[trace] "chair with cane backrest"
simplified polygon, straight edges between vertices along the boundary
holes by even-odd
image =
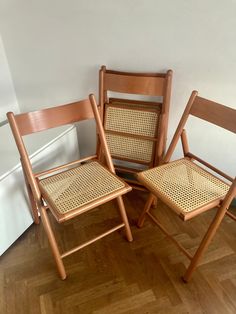
[[[171,89],[172,71],[170,70],[165,73],[134,73],[109,70],[102,66],[99,75],[99,87],[100,97],[99,101],[101,117],[105,131],[107,142],[115,165],[116,173],[120,176],[135,188],[143,190],[146,190],[136,179],[134,174],[142,169],[152,168],[160,163],[164,155],[166,142]],[[145,101],[141,100],[127,99],[127,94],[131,94],[133,99],[139,97],[145,98]],[[119,93],[119,98],[109,98],[110,93]],[[154,97],[154,101],[149,99]]]
[[[236,179],[231,177],[215,167],[190,152],[189,150],[186,132],[184,128],[190,114],[191,115],[216,125],[229,131],[236,133],[236,110],[198,96],[197,92],[193,91],[167,152],[162,165],[138,174],[138,178],[151,192],[149,196],[144,209],[139,218],[138,225],[141,228],[147,215],[160,227],[163,232],[169,236],[179,248],[191,261],[189,266],[183,278],[185,282],[189,281],[203,254],[206,250],[215,234],[225,214],[236,220],[236,217],[228,211],[229,206],[236,195]],[[179,217],[185,221],[190,219],[210,209],[217,207],[217,212],[197,250],[193,256],[172,237],[165,228],[150,211],[151,204],[155,195],[172,209]],[[181,138],[184,158],[170,162],[171,157],[180,138]]]
[[[124,205],[122,199],[122,195],[132,190],[128,185],[115,175],[114,167],[110,156],[105,137],[96,102],[94,96],[90,95],[88,99],[65,105],[54,107],[33,112],[24,113],[15,115],[10,111],[7,115],[19,152],[33,210],[33,215],[36,223],[39,223],[37,210],[40,211],[42,222],[47,235],[60,276],[63,279],[67,278],[63,262],[63,258],[115,231],[124,227],[128,241],[132,241],[132,236]],[[96,155],[90,156],[79,160],[73,161],[67,164],[37,173],[33,172],[31,162],[24,144],[23,137],[26,135],[75,122],[95,118],[98,134],[106,162],[106,167],[102,165]],[[122,222],[104,233],[64,253],[60,253],[46,210],[50,210],[58,223],[67,221],[113,199],[117,200]]]

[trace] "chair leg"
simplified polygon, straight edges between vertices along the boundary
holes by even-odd
[[[63,262],[59,251],[58,246],[56,242],[55,237],[52,230],[47,213],[45,208],[43,207],[41,211],[41,216],[43,224],[45,230],[51,247],[52,251],[57,267],[59,273],[62,280],[66,279],[66,274]]]
[[[130,227],[126,212],[124,204],[122,197],[123,196],[119,196],[118,198],[117,196],[117,201],[120,213],[120,214],[125,225],[125,227],[126,237],[129,242],[132,242],[133,240],[133,238]]]
[[[151,193],[150,193],[146,202],[144,209],[139,218],[137,224],[137,225],[140,229],[143,225],[145,220],[146,215],[149,211],[156,197]]]
[[[32,216],[35,224],[39,224],[40,223],[38,210],[37,205],[34,199],[30,184],[28,182],[23,166],[22,167],[22,168],[24,176],[26,186],[28,194],[29,200],[30,200],[31,210]]]
[[[31,188],[28,184],[26,184],[29,198],[31,207],[31,210],[34,221],[35,224],[39,224],[40,222],[38,210],[37,205],[35,201],[32,193]]]
[[[155,209],[156,207],[157,209],[157,197],[155,197],[152,203],[151,207]]]
[[[191,280],[192,275],[205,251],[206,251],[216,232],[219,227],[221,222],[226,214],[227,208],[226,206],[222,206],[218,211],[215,217],[209,227],[195,254],[194,255],[188,268],[184,276],[183,277],[183,281],[185,282],[189,282],[190,278]]]

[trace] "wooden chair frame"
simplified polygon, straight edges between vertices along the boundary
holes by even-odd
[[[154,137],[142,136],[134,134],[129,134],[122,132],[114,132],[105,129],[105,134],[115,134],[126,137],[131,137],[135,139],[140,139],[140,138],[154,142],[153,148],[152,157],[150,162],[142,162],[138,160],[126,158],[122,158],[111,154],[113,159],[121,160],[147,166],[148,169],[160,164],[165,153],[167,133],[170,100],[171,94],[172,70],[169,70],[165,73],[138,73],[124,72],[109,70],[104,66],[102,66],[99,73],[99,96],[100,114],[103,125],[105,128],[105,115],[106,107],[113,101],[123,102],[133,104],[142,105],[144,109],[140,108],[139,110],[144,111],[148,110],[148,106],[153,105],[153,110],[157,109],[160,110],[159,123]],[[108,98],[108,92],[116,92],[121,93],[122,97],[125,94],[133,94],[145,96],[163,96],[163,102],[153,101],[143,101],[129,100],[121,98]],[[133,166],[121,166],[115,165],[115,168],[118,174],[129,174],[133,175],[141,170]],[[146,191],[146,188],[139,182],[135,179],[129,179],[122,176],[122,178],[130,184],[133,188]],[[98,155],[100,150],[98,145]]]
[[[51,208],[50,204],[46,203],[39,185],[39,181],[42,176],[50,175],[60,170],[66,171],[68,167],[72,167],[79,164],[98,159],[97,155],[91,156],[78,160],[44,171],[37,173],[33,172],[31,163],[23,140],[23,136],[33,133],[68,124],[77,122],[83,120],[95,118],[97,126],[97,131],[108,169],[111,173],[115,174],[114,168],[107,144],[94,95],[90,95],[88,99],[65,105],[50,108],[32,112],[15,115],[12,112],[6,113],[19,151],[27,188],[32,208],[32,213],[35,223],[39,223],[38,209],[40,211],[42,222],[48,238],[60,277],[65,280],[66,274],[63,262],[63,258],[102,238],[107,235],[119,229],[124,227],[128,242],[133,240],[123,201],[122,196],[132,189],[126,184],[120,189],[71,211],[63,214],[58,214]],[[119,210],[122,220],[120,224],[100,235],[68,251],[61,254],[58,247],[47,213],[48,208],[51,211],[58,223],[64,222],[100,205],[113,199],[117,200]]]
[[[159,198],[171,208],[171,205],[168,199],[162,195],[157,193],[151,186],[145,185],[151,192],[145,205],[145,207],[137,223],[138,227],[142,227],[147,214],[160,228],[178,247],[191,261],[189,266],[183,278],[185,282],[189,281],[201,258],[208,247],[216,232],[219,227],[221,222],[225,215],[227,215],[236,221],[236,216],[229,212],[228,209],[232,201],[236,196],[236,178],[233,178],[223,172],[190,152],[189,149],[186,132],[184,129],[186,123],[189,115],[192,115],[228,130],[236,134],[236,110],[206,99],[199,97],[197,91],[193,91],[181,119],[164,159],[164,163],[169,163],[172,155],[179,140],[181,139],[184,157],[185,158],[193,161],[194,160],[211,170],[230,182],[231,184],[228,192],[223,199],[217,200],[200,208],[196,211],[183,215],[179,214],[180,218],[187,220],[212,208],[216,207],[218,208],[217,212],[200,244],[198,248],[193,256],[179,243],[176,241],[166,229],[150,211],[151,205],[155,197]]]

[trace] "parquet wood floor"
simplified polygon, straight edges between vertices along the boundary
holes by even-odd
[[[128,243],[121,235],[123,231],[117,232],[74,254],[65,259],[65,263],[68,277],[65,281],[61,281],[57,274],[45,234],[41,224],[31,226],[0,259],[0,314],[36,314],[83,313],[105,314],[192,313],[236,313],[236,225],[234,221],[226,217],[200,266],[195,273],[191,282],[185,285],[181,280],[181,276],[184,272],[188,261],[148,218],[142,230],[136,227],[136,221],[143,207],[146,197],[145,193],[131,192],[124,198],[130,220],[134,239],[134,243]],[[110,203],[99,209],[62,225],[53,224],[60,234],[59,241],[61,247],[67,249],[98,233],[119,220],[114,204]],[[178,240],[193,252],[214,213],[214,211],[209,212],[185,224],[161,203],[159,208],[155,210],[156,215],[162,219]]]

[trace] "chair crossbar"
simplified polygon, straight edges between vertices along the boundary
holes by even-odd
[[[114,232],[119,229],[123,228],[125,225],[126,224],[122,223],[111,229],[88,241],[87,241],[80,245],[75,247],[72,249],[66,252],[61,255],[61,258],[64,258],[68,256],[85,247],[110,234]]]
[[[234,179],[220,170],[210,164],[197,156],[189,152],[189,153],[186,154],[186,157],[190,157],[188,158],[194,159],[207,167],[212,170],[216,173],[223,177],[227,179],[228,181],[233,182]]]
[[[158,140],[158,138],[154,137],[147,136],[143,135],[139,135],[125,132],[119,132],[111,130],[104,129],[106,133],[120,135],[125,137],[136,138],[140,139],[147,140],[155,142],[159,141]]]
[[[185,256],[191,260],[192,260],[193,256],[178,242],[177,242],[169,232],[159,221],[154,215],[149,212],[147,212],[147,214],[156,224],[169,239],[176,245],[181,252],[185,254]]]
[[[98,158],[97,157],[97,155],[93,155],[93,156],[86,157],[78,160],[73,161],[63,165],[42,171],[34,174],[35,177],[40,177],[50,173],[52,173],[61,169],[63,169],[77,164],[80,163],[90,160]]]
[[[227,210],[226,215],[227,215],[232,219],[236,221],[236,216],[230,212],[228,211]]]

